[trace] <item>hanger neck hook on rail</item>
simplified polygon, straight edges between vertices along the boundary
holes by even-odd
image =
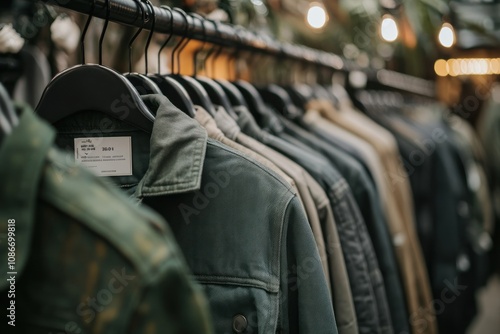
[[[212,46],[208,51],[203,60],[203,67],[205,70],[205,74],[206,76],[210,76],[209,72],[208,74],[208,69],[207,62],[213,53],[215,49],[215,46],[212,45]],[[215,21],[214,21],[210,19],[205,19],[210,22],[214,25],[214,29],[215,27]],[[218,33],[217,29],[216,32]]]
[[[212,63],[211,74],[213,78],[215,77],[217,60],[219,57],[223,49],[223,47],[224,46],[220,45],[214,48],[216,49],[215,53],[212,58]],[[221,34],[219,28],[219,27],[216,21],[212,21],[215,29],[216,35],[217,33],[217,38],[220,39]]]
[[[161,63],[161,53],[173,36],[173,32],[172,34],[173,28],[173,15],[172,10],[170,7],[166,6],[161,6],[161,8],[167,10],[170,15],[170,34],[167,38],[166,40],[160,48],[158,52],[157,63],[158,61],[158,75],[160,75]]]
[[[190,42],[191,38],[189,32],[190,27],[188,19],[188,15],[184,12],[185,18],[186,18],[187,26],[185,31],[186,37],[183,44],[180,46],[177,52],[177,67],[178,69],[177,74],[180,74],[180,56],[182,52],[188,44]]]
[[[231,72],[231,62],[234,61],[234,80],[236,80],[240,79],[241,75],[238,64],[237,59],[239,58],[241,50],[240,45],[242,41],[241,33],[241,27],[236,26],[233,31],[234,31],[235,36],[238,41],[234,49],[234,51],[229,54],[227,63],[228,67],[227,69],[228,71],[228,77]]]
[[[178,12],[183,17],[186,26],[180,41],[178,43],[174,48],[172,51],[171,60],[171,65],[172,69],[171,70],[172,74],[176,73],[177,74],[181,73],[180,72],[180,64],[178,64],[178,70],[179,71],[175,72],[175,56],[178,49],[180,54],[181,49],[180,48],[187,36],[189,29],[189,23],[187,18],[187,14],[182,10],[178,8],[174,8],[173,11]],[[180,57],[178,57],[177,61],[180,61]]]
[[[88,17],[81,35],[80,38],[81,51],[82,59],[82,65],[85,64],[85,39],[91,20],[92,20],[95,7],[95,4],[96,0],[93,0],[91,6],[90,13],[89,11]]]
[[[102,65],[102,46],[109,21],[111,10],[111,5],[110,0],[106,0],[105,2],[106,6],[106,16],[105,21],[101,34],[99,41],[99,65]]]
[[[194,13],[190,13],[187,15],[190,15],[194,20],[195,18],[199,20],[202,28],[202,45],[194,52],[193,53],[193,72],[192,76],[195,77],[197,76],[197,72],[198,56],[203,50],[206,44],[206,34],[205,19],[198,14]]]
[[[155,9],[151,1],[147,0],[147,5],[150,7],[151,11],[152,19],[152,23],[150,31],[145,47],[145,75],[149,74],[148,73],[148,52],[151,40],[153,35],[155,31],[156,21],[156,16]]]
[[[129,73],[132,73],[132,46],[135,41],[140,33],[141,33],[143,29],[143,25],[141,25],[141,26],[136,32],[130,40],[128,46],[129,67]],[[142,23],[146,22],[146,20],[148,20],[146,12],[143,7],[143,3],[138,1],[137,4],[139,7],[141,11]]]

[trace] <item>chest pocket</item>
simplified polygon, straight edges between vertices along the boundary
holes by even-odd
[[[229,280],[225,283],[219,282],[217,284],[200,282],[210,303],[210,309],[212,316],[215,332],[219,334],[248,333],[275,333],[278,325],[278,293],[270,292],[260,288],[237,285]]]

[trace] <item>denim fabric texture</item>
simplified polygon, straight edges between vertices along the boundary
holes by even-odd
[[[1,255],[7,260],[7,219],[15,219],[16,259],[16,328],[8,326],[6,321],[2,321],[2,333],[12,333],[13,328],[19,333],[59,333],[63,332],[94,333],[212,333],[212,326],[206,300],[199,285],[193,281],[170,229],[158,215],[131,200],[109,182],[74,164],[72,158],[53,147],[56,131],[29,110],[23,110],[20,122],[0,146],[0,179]],[[7,301],[6,282],[7,262],[2,260],[2,300]]]
[[[326,256],[328,261],[327,265],[330,275],[332,296],[338,331],[342,334],[353,334],[358,333],[357,323],[350,285],[340,241],[330,202],[325,192],[309,173],[296,163],[280,153],[241,132],[241,130],[235,120],[230,117],[224,109],[219,109],[214,117],[220,129],[237,142],[268,158],[295,180],[303,200],[318,248],[325,247]],[[245,106],[236,106],[235,110],[241,109],[246,110]],[[315,224],[319,224],[319,233]],[[324,238],[322,242],[319,238]]]
[[[347,181],[340,174],[327,160],[305,151],[284,140],[262,130],[257,124],[248,110],[237,108],[238,118],[237,122],[243,132],[285,155],[306,169],[324,189],[329,198],[337,227],[348,274],[360,333],[378,333],[380,329],[377,307],[368,265],[364,254],[362,241],[360,240],[358,228],[359,224],[364,222]],[[281,125],[277,123],[267,123],[272,127]]]
[[[164,217],[170,226],[194,277],[203,287],[208,300],[216,333],[232,333],[234,329],[260,333],[337,333],[333,308],[317,248],[301,203],[290,185],[269,168],[225,145],[208,137],[204,128],[196,121],[179,110],[165,96],[152,95],[142,98],[156,116],[152,134],[147,134],[116,119],[110,119],[105,136],[132,136],[133,175],[110,177],[113,181]],[[90,111],[87,115],[72,118],[61,125],[58,138],[60,145],[72,147],[73,138],[95,132],[103,118],[102,114]]]

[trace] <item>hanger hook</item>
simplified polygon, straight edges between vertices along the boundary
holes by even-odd
[[[213,48],[217,50],[216,51],[212,58],[212,77],[215,77],[215,75],[216,61],[222,52],[223,48],[222,45],[218,45],[220,46]],[[217,34],[218,38],[220,38],[220,33],[217,22],[215,21],[213,21],[214,27]]]
[[[198,14],[194,13],[190,13],[187,15],[190,15],[193,19],[196,18],[200,21],[202,29],[202,44],[193,54],[193,72],[192,76],[195,77],[197,76],[197,61],[199,53],[203,50],[206,44],[206,34],[205,19]]]
[[[234,79],[237,80],[240,78],[240,72],[238,66],[236,62],[236,58],[240,55],[240,49],[239,45],[236,45],[233,52],[230,53],[228,57],[228,63],[227,61],[228,67],[228,75],[229,75],[231,71],[230,72],[231,61],[235,61],[235,65]],[[241,43],[242,39],[238,31],[241,28],[237,26],[235,28],[234,26],[234,31],[236,38],[237,38],[239,43]]]
[[[249,68],[253,68],[253,67],[257,62],[258,59],[262,60],[264,56],[263,52],[257,49],[249,53],[250,56],[248,62]],[[252,82],[260,84],[262,84],[263,79],[262,78],[262,74],[257,72],[258,71],[254,71],[251,76]],[[267,42],[263,40],[262,36],[252,32],[253,37],[260,41],[264,43],[266,43]]]
[[[152,24],[151,28],[145,47],[145,75],[149,74],[148,73],[148,52],[151,40],[154,33],[155,32],[156,18],[155,8],[150,0],[147,0],[147,7],[148,5],[151,9],[152,19]]]
[[[172,29],[173,31],[173,15],[172,10],[170,7],[166,6],[161,6],[160,8],[167,10],[170,15],[170,34],[167,38],[166,40],[160,48],[158,52],[158,75],[160,75],[161,61],[161,53],[173,36]]]
[[[91,20],[92,20],[95,7],[95,4],[96,0],[93,0],[91,5],[91,9],[88,15],[88,17],[81,35],[80,37],[80,41],[82,56],[82,65],[85,64],[85,39]]]
[[[190,41],[191,39],[191,37],[189,37],[189,28],[190,28],[188,20],[188,15],[184,12],[185,17],[187,24],[187,26],[185,32],[186,35],[185,36],[184,42],[179,48],[177,52],[177,67],[178,69],[177,74],[180,74],[180,56],[182,52]]]
[[[215,49],[215,46],[212,46],[208,51],[204,58],[203,65],[204,68],[207,76],[210,76],[208,72],[208,66],[206,66],[208,60],[211,56],[213,53]],[[216,27],[215,25],[215,21],[210,19],[205,19],[208,21],[212,23],[213,24],[217,34],[219,34],[219,32]]]
[[[175,54],[176,52],[187,37],[187,36],[189,29],[189,25],[187,17],[187,14],[182,10],[178,8],[174,8],[173,10],[181,14],[185,21],[186,27],[180,41],[178,43],[174,48],[172,51],[171,60],[171,68],[172,66],[171,72],[174,73],[175,58]],[[178,65],[179,72],[178,70],[177,74],[181,73],[180,72],[180,65]],[[178,60],[179,62],[179,57]]]
[[[141,33],[143,29],[143,25],[141,25],[141,26],[136,32],[130,40],[128,45],[129,67],[129,73],[132,73],[132,46],[139,34]],[[142,23],[146,22],[146,15],[145,11],[143,7],[143,3],[138,1],[137,3],[140,9],[141,9]]]
[[[106,8],[106,16],[105,21],[101,34],[99,41],[99,65],[102,65],[102,46],[107,28],[108,26],[111,9],[111,5],[109,0],[105,0]]]

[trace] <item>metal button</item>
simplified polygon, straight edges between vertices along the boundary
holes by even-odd
[[[248,325],[248,322],[245,316],[238,314],[233,317],[233,329],[235,333],[244,333]]]

